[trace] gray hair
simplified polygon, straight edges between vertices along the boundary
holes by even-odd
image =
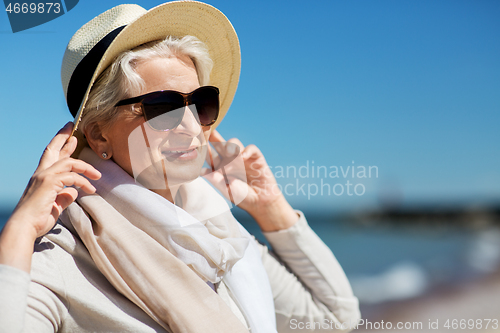
[[[94,137],[112,124],[118,114],[117,109],[114,105],[123,99],[135,96],[144,89],[144,80],[136,73],[135,69],[138,63],[153,58],[166,58],[174,56],[188,56],[193,62],[196,68],[199,82],[201,86],[208,85],[213,64],[205,44],[193,36],[185,36],[181,38],[168,35],[166,39],[149,42],[121,54],[100,76],[96,81],[89,95],[80,125],[82,132]]]

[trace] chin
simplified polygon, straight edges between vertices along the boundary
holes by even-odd
[[[166,161],[165,165],[167,181],[170,186],[174,186],[193,181],[200,176],[203,165],[203,159],[195,160],[190,163],[179,163],[178,161],[171,163]]]
[[[200,176],[204,161],[202,158],[187,161],[185,160],[178,160],[170,161],[164,158],[143,170],[136,178],[136,181],[145,187],[152,190],[165,189],[174,186],[176,186],[193,181]]]

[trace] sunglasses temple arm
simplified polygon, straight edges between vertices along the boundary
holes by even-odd
[[[212,172],[215,172],[215,169],[213,161],[213,157],[211,147],[209,142],[207,145],[208,146],[208,150],[210,159],[210,161]]]
[[[221,170],[225,180],[226,186],[228,191],[229,197],[231,203],[235,204],[234,198],[233,198],[229,183],[227,176],[224,170],[224,168],[221,169]]]

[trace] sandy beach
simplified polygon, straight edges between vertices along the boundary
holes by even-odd
[[[395,332],[448,332],[487,333],[500,332],[500,271],[484,277],[470,282],[455,286],[442,287],[419,298],[400,302],[389,303],[379,306],[376,310],[372,310],[370,315],[365,320],[372,322],[374,328],[370,329],[361,325],[355,332],[382,332],[386,331]],[[375,329],[375,322],[381,323],[382,319],[385,323],[392,322],[393,329]],[[455,318],[459,326],[460,320],[464,320],[464,328],[445,327],[447,320],[450,325]],[[408,323],[413,325],[408,324],[409,329],[396,329],[397,322]],[[467,322],[471,319],[476,323],[478,319],[482,319],[482,327],[480,328],[470,320],[471,328],[469,328]],[[435,323],[439,325],[433,325],[433,329],[429,328],[429,322]],[[487,318],[492,320],[486,329]],[[413,326],[418,322],[423,324],[420,326]],[[498,325],[493,324],[495,319]]]

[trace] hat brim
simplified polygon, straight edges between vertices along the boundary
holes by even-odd
[[[214,7],[204,3],[193,1],[176,1],[163,4],[153,8],[129,24],[120,32],[109,46],[102,57],[91,79],[74,120],[74,131],[77,129],[89,95],[94,83],[99,76],[114,60],[121,53],[151,41],[163,39],[169,36],[180,36],[193,35],[206,44],[213,63],[213,67],[210,77],[210,84],[218,87],[220,92],[220,105],[219,118],[212,128],[217,127],[227,113],[235,94],[239,79],[241,64],[240,46],[235,30],[224,14]],[[79,140],[83,139],[81,135],[76,135]]]

